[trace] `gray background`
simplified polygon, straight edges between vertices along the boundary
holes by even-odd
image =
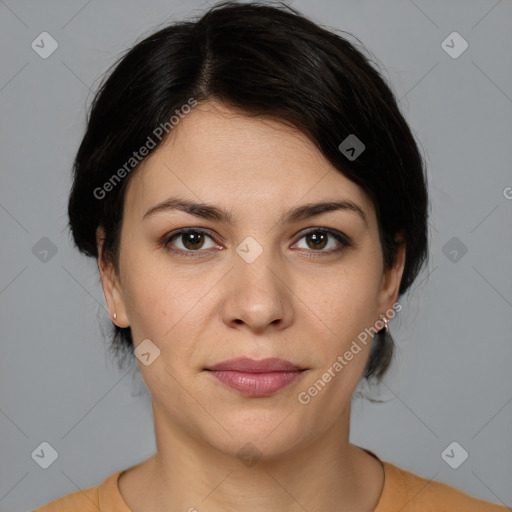
[[[355,34],[376,57],[399,100],[427,159],[432,206],[430,262],[407,297],[403,298],[404,310],[389,326],[399,348],[379,396],[388,400],[384,405],[354,400],[351,441],[374,451],[382,458],[423,476],[445,482],[480,498],[512,506],[512,380],[510,371],[512,319],[512,199],[512,83],[512,2],[508,0],[323,1],[291,3],[316,21]],[[65,225],[72,161],[84,131],[85,110],[103,73],[119,54],[160,24],[201,12],[207,3],[163,0],[129,1],[28,1],[0,0],[1,108],[1,160],[0,219],[2,230],[0,289],[0,308],[2,341],[0,415],[1,446],[0,511],[25,511],[73,491],[101,483],[106,476],[151,456],[155,448],[150,402],[137,374],[118,369],[106,351],[102,329],[108,332],[109,322],[95,262],[75,251]],[[440,454],[452,441],[457,441],[470,455],[458,469],[451,469]],[[42,31],[48,31],[60,46],[48,59],[42,59],[30,46]],[[55,448],[59,458],[47,469],[42,469],[30,455],[43,440]],[[449,56],[440,44],[455,30],[470,44],[457,59]],[[43,258],[36,245],[45,236],[57,249]]]

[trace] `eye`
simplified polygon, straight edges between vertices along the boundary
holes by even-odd
[[[301,249],[309,249],[315,252],[331,254],[330,253],[338,252],[351,245],[347,237],[337,231],[325,228],[313,228],[303,234],[300,240],[304,239],[306,247],[298,247]],[[323,250],[327,248],[329,250]]]
[[[216,247],[216,245],[213,240],[212,236],[202,229],[194,229],[188,228],[186,229],[182,229],[175,232],[166,238],[163,243],[166,249],[173,252],[185,253],[198,252],[202,249],[204,250]],[[211,242],[210,246],[205,246],[205,240],[207,237]],[[177,247],[177,249],[173,248],[172,246]]]

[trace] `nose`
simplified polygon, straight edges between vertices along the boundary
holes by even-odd
[[[244,327],[252,332],[261,333],[268,329],[281,330],[289,326],[293,321],[292,293],[284,262],[273,256],[270,250],[264,250],[255,260],[249,263],[236,253],[234,260],[234,266],[227,276],[223,307],[223,320],[230,327],[239,329]]]

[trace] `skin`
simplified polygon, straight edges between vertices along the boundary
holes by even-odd
[[[117,326],[131,326],[135,348],[146,338],[160,349],[160,356],[147,366],[138,361],[141,374],[152,397],[157,452],[151,458],[125,471],[117,482],[122,496],[133,512],[155,512],[163,510],[254,511],[374,511],[385,481],[381,462],[349,442],[351,398],[368,361],[370,342],[305,406],[296,397],[319,379],[365,328],[370,328],[396,301],[406,253],[403,244],[394,267],[385,270],[373,203],[361,189],[332,166],[306,136],[275,120],[247,116],[211,101],[197,106],[173,130],[167,140],[147,157],[131,178],[126,191],[118,276],[110,263],[101,258],[102,228],[97,231],[100,254],[98,264],[108,308]],[[308,369],[299,380],[269,397],[246,397],[217,381],[203,368],[241,355],[253,358],[280,357]],[[215,205],[233,214],[233,223],[205,219],[177,210],[160,212],[143,220],[146,210],[172,196]],[[304,203],[348,199],[360,206],[366,215],[367,225],[355,211],[337,210],[282,225],[277,222],[286,211]],[[188,237],[175,237],[170,247],[193,254],[189,257],[167,251],[163,239],[178,228],[204,228],[212,233],[195,247]],[[330,228],[348,236],[352,245],[344,246],[331,237],[318,249],[304,231],[311,228]],[[247,263],[235,250],[250,235],[264,250],[252,263]],[[262,456],[254,466],[245,466],[236,453],[250,441]]]

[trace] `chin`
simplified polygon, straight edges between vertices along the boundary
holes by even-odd
[[[300,416],[290,412],[289,408],[268,409],[268,405],[266,410],[257,412],[253,410],[238,411],[236,415],[232,416],[219,414],[214,416],[223,428],[215,422],[218,428],[206,427],[209,431],[203,433],[205,441],[214,448],[227,456],[239,459],[243,463],[248,466],[244,459],[251,461],[257,459],[262,461],[269,460],[274,460],[304,446],[315,437],[308,434],[308,427]]]
[[[212,439],[211,442],[212,447],[229,457],[236,459],[235,467],[240,469],[239,462],[247,467],[251,467],[258,462],[263,463],[277,460],[295,449],[302,440],[289,435],[279,436],[269,436],[266,434],[259,435],[254,432],[244,432],[239,436],[227,439],[224,437],[222,440]]]

